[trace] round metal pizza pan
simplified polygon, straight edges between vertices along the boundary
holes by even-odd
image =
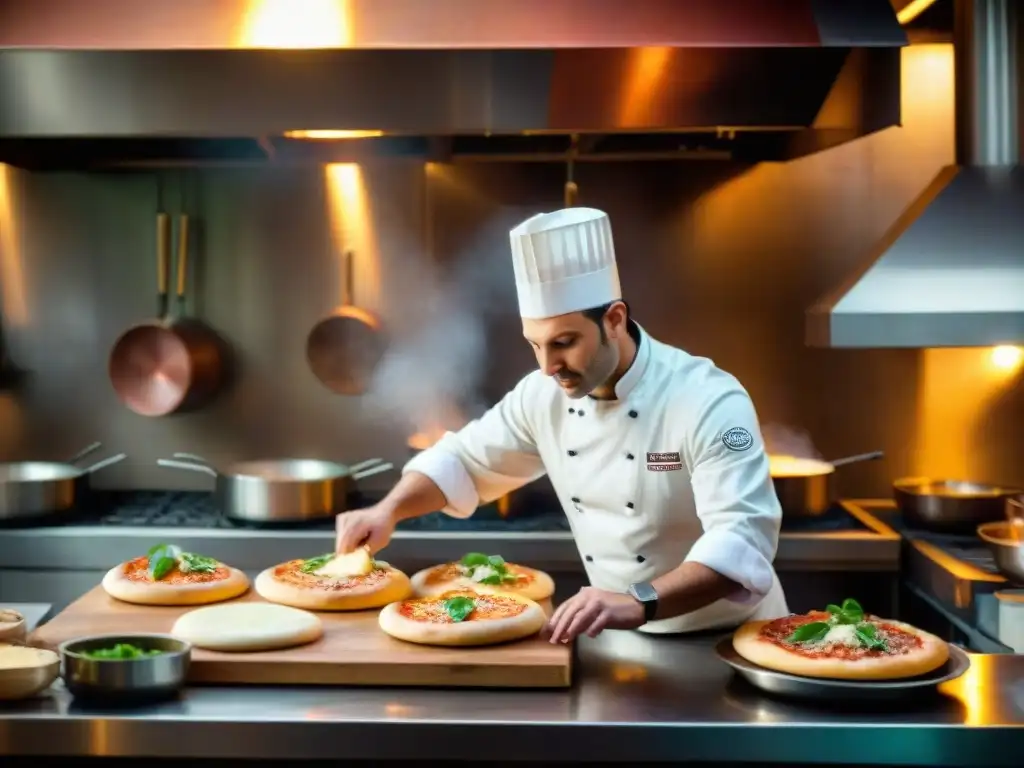
[[[878,681],[857,681],[804,677],[772,670],[750,662],[739,655],[734,649],[731,637],[725,637],[715,647],[716,654],[742,678],[764,692],[776,695],[804,699],[838,701],[871,701],[890,700],[933,693],[940,684],[956,679],[968,670],[971,663],[968,654],[955,645],[950,645],[950,658],[944,665],[929,674],[900,680]]]

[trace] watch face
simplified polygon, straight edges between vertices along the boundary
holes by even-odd
[[[653,587],[648,583],[637,583],[630,585],[629,590],[633,597],[642,602],[656,601],[658,597],[657,593]]]

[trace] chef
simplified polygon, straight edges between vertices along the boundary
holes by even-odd
[[[523,334],[540,364],[484,415],[417,455],[404,467],[401,480],[383,501],[372,507],[337,516],[337,549],[345,553],[366,542],[374,552],[386,546],[397,522],[438,510],[459,518],[547,473],[567,516],[591,585],[558,606],[545,629],[552,642],[566,642],[580,634],[595,636],[606,628],[668,633],[731,627],[751,618],[775,618],[789,613],[773,565],[782,511],[770,478],[769,464],[751,399],[739,381],[707,360],[654,340],[633,320],[622,298],[609,217],[598,209],[570,208],[529,218],[509,233]]]

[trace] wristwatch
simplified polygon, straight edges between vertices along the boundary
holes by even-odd
[[[643,605],[645,622],[653,621],[657,612],[659,596],[657,592],[653,586],[648,582],[632,583],[628,588],[627,593]]]

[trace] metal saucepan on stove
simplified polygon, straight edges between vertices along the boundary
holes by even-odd
[[[119,462],[127,457],[124,453],[114,455],[86,467],[77,466],[77,462],[99,449],[102,443],[96,442],[81,451],[66,462],[49,462],[35,461],[0,463],[0,521],[65,512],[73,508],[78,500],[88,489],[89,476],[96,471]]]
[[[904,523],[910,527],[942,533],[975,533],[979,524],[1004,520],[1007,499],[1022,493],[1021,489],[965,481],[915,477],[897,479],[893,485],[894,499],[902,515]]]
[[[977,527],[977,534],[988,546],[999,570],[1010,580],[1024,586],[1024,494],[1006,499],[1007,520],[995,521],[984,523]]]
[[[370,459],[351,466],[317,459],[275,459],[240,462],[218,469],[201,457],[192,454],[174,453],[174,459],[160,459],[157,463],[161,466],[206,473],[216,479],[215,493],[221,508],[227,517],[238,520],[263,523],[290,522],[331,517],[346,510],[348,496],[354,489],[354,481],[393,469],[393,465],[380,459]]]
[[[769,455],[771,477],[785,517],[817,517],[828,511],[837,501],[835,473],[838,468],[852,464],[882,458],[885,452],[876,451],[830,461],[779,455]]]

